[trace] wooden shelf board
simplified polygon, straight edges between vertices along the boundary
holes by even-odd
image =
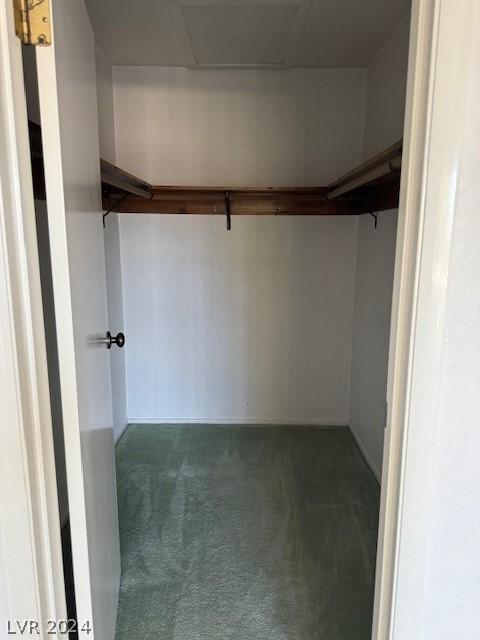
[[[152,185],[141,179],[103,159],[100,159],[101,177],[103,188],[110,192],[112,187],[114,191],[127,192],[147,199],[152,197]]]
[[[230,194],[231,215],[359,215],[398,207],[400,170],[395,170],[396,163],[401,162],[402,141],[399,141],[381,153],[327,186],[291,187],[226,187],[170,186],[152,185],[104,160],[100,160],[104,209],[125,213],[180,214],[199,215],[226,215],[225,192]],[[29,122],[30,139],[35,198],[45,199],[41,131],[39,124]],[[338,196],[332,197],[339,189],[344,189]]]
[[[385,181],[394,180],[396,176],[400,174],[403,144],[403,140],[400,140],[372,158],[358,166],[354,169],[328,185],[327,190],[328,197],[333,198],[342,196],[366,185],[374,186]]]
[[[323,188],[319,188],[247,189],[193,188],[189,187],[169,189],[153,187],[153,197],[149,200],[143,200],[130,196],[118,202],[115,211],[126,213],[145,213],[207,215],[226,215],[225,192],[228,191],[230,195],[231,215],[340,215],[357,214],[361,212],[361,204],[355,200],[329,200],[325,197]],[[112,206],[111,201],[103,203]]]

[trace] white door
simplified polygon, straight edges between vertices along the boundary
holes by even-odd
[[[50,47],[37,47],[36,52],[50,241],[66,456],[67,479],[77,613],[81,638],[111,640],[114,636],[120,572],[119,544],[114,459],[112,406],[109,351],[97,342],[108,330],[105,260],[101,203],[94,39],[89,19],[83,0],[51,0],[53,43]]]

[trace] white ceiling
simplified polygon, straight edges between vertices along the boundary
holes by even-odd
[[[152,65],[189,67],[256,66],[304,67],[366,67],[409,8],[410,0],[154,0],[86,0],[96,35],[98,45],[114,65]]]

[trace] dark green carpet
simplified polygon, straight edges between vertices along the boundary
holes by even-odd
[[[122,578],[116,640],[370,640],[379,488],[347,428],[244,426],[186,426],[130,425],[117,446],[118,493],[122,560]]]

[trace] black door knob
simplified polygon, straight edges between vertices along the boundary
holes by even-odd
[[[105,341],[108,349],[110,349],[112,345],[112,344],[116,344],[119,348],[123,347],[125,343],[125,335],[121,332],[119,332],[116,336],[112,336],[111,332],[109,330],[106,335],[106,341]]]

